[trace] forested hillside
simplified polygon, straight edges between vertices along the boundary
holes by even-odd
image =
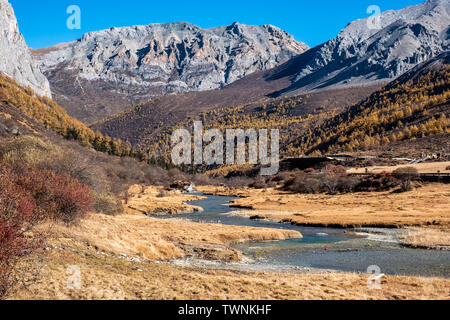
[[[205,129],[214,127],[223,131],[228,128],[280,128],[281,148],[282,156],[291,157],[348,151],[363,151],[375,146],[381,146],[400,141],[409,141],[419,138],[449,133],[449,98],[450,92],[448,54],[444,54],[431,61],[416,68],[360,102],[347,107],[336,103],[340,99],[333,99],[335,92],[323,91],[321,100],[317,98],[318,94],[312,94],[280,99],[257,104],[251,104],[230,108],[222,108],[202,113],[197,119],[202,121]],[[170,133],[177,128],[192,129],[192,119],[188,119],[160,133],[148,149],[157,157],[161,155],[168,157],[170,149]],[[317,100],[321,102],[320,106],[311,108],[318,105]],[[329,99],[323,99],[328,95]]]
[[[133,151],[130,144],[119,139],[112,139],[97,132],[95,132],[79,121],[69,116],[65,110],[54,101],[48,98],[35,95],[31,89],[22,87],[10,78],[0,73],[0,103],[4,105],[19,109],[32,119],[40,123],[47,128],[52,130],[69,140],[75,140],[87,147],[91,147],[98,151],[105,152],[112,155],[126,156],[146,157],[141,153]]]
[[[436,70],[429,70],[425,72],[418,70],[414,70],[388,86],[383,90],[377,92],[364,101],[351,107],[347,110],[329,120],[325,124],[311,130],[290,145],[299,148],[302,153],[308,154],[319,151],[331,153],[339,151],[348,151],[363,150],[373,146],[386,145],[392,142],[410,140],[450,132],[450,67],[447,63]]]

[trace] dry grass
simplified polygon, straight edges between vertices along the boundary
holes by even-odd
[[[42,279],[28,288],[20,290],[12,299],[106,299],[114,300],[129,299],[153,299],[157,300],[180,299],[218,299],[222,300],[253,299],[375,299],[450,299],[450,279],[386,276],[382,277],[382,290],[368,290],[367,285],[368,275],[338,273],[332,274],[292,274],[260,273],[188,267],[177,267],[166,264],[131,262],[115,256],[104,256],[68,250],[51,250],[49,264],[44,267]],[[68,267],[73,265],[79,266],[81,271],[81,290],[71,290],[66,287],[69,274],[65,273]]]
[[[417,228],[413,229],[410,229],[407,235],[402,236],[401,241],[403,245],[411,247],[416,248],[437,249],[450,250],[450,229],[423,228]]]
[[[125,206],[125,210],[126,214],[151,215],[172,214],[203,211],[203,208],[187,204],[186,202],[200,200],[206,198],[201,196],[189,195],[183,194],[176,190],[168,192],[162,187],[157,187],[153,186],[149,187],[145,187],[138,185],[134,185],[129,188],[128,193],[129,197],[128,202]]]
[[[367,288],[368,275],[361,275],[350,273],[278,273],[235,271],[198,267],[180,267],[165,263],[156,263],[149,259],[171,259],[193,255],[201,258],[232,261],[239,257],[239,253],[226,245],[232,241],[265,240],[301,236],[294,231],[195,223],[182,220],[164,220],[135,215],[108,216],[104,215],[91,215],[76,228],[53,224],[47,261],[43,267],[40,280],[26,288],[22,288],[10,299],[108,299],[112,300],[131,299],[220,299],[225,300],[248,299],[435,299],[450,299],[450,279],[436,278],[383,276],[381,290],[371,290]],[[78,266],[81,272],[81,290],[75,290],[67,288],[67,282],[71,274],[66,271],[69,266]],[[30,267],[35,262],[29,261]]]
[[[164,220],[137,215],[108,216],[104,215],[91,215],[77,227],[53,225],[47,263],[42,269],[42,278],[30,286],[19,290],[11,299],[219,299],[226,300],[249,299],[450,299],[450,279],[400,276],[383,276],[381,290],[371,290],[367,288],[368,275],[361,275],[350,273],[278,273],[225,270],[200,267],[180,267],[165,263],[155,263],[153,259],[164,260],[190,256],[225,261],[237,261],[240,257],[240,253],[228,247],[228,243],[256,240],[282,240],[288,237],[302,236],[295,231],[196,223],[182,220]],[[356,220],[356,207],[360,204],[364,208],[392,195],[377,196],[372,199],[355,198],[349,203],[347,198],[319,196],[307,196],[280,194],[273,190],[259,191],[245,189],[239,192],[248,195],[247,204],[259,209],[286,208],[293,210],[313,210],[323,222],[338,221],[348,216],[344,214],[331,220],[331,215],[325,215],[330,208],[355,213],[349,217]],[[428,200],[438,208],[448,202],[448,190],[430,186],[420,191],[425,197],[437,196]],[[68,266],[78,266],[81,271],[81,290],[67,289],[67,282],[70,275],[67,271]],[[159,194],[158,189],[130,190],[135,201]],[[295,216],[294,211],[287,211],[286,215],[308,221],[313,218]],[[402,195],[409,199],[414,196],[414,192]],[[410,221],[404,216],[402,222]],[[401,201],[395,198],[386,201]],[[386,221],[386,215],[380,221]]]
[[[318,195],[292,194],[272,189],[257,190],[251,189],[234,190],[222,188],[205,187],[201,189],[209,193],[241,196],[246,197],[234,201],[233,206],[249,209],[248,211],[240,211],[236,213],[294,223],[299,225],[312,226],[339,227],[406,227],[410,226],[415,227],[431,225],[446,228],[450,226],[450,185],[442,184],[430,184],[404,193],[378,192],[336,195],[316,194]]]
[[[67,227],[63,225],[52,225],[52,235],[51,244],[56,247],[70,247],[84,250],[86,246],[95,253],[104,252],[116,255],[124,254],[130,257],[135,257],[143,259],[164,260],[182,258],[193,255],[201,258],[225,261],[236,261],[241,259],[240,252],[229,247],[228,243],[262,240],[284,240],[288,238],[300,238],[301,234],[297,231],[260,228],[243,227],[198,223],[182,220],[164,220],[142,216],[127,215],[111,216],[95,214],[82,221],[79,227]]]
[[[450,161],[445,162],[428,162],[416,164],[408,165],[402,164],[404,165],[390,166],[376,166],[367,168],[369,173],[393,172],[395,170],[399,168],[406,167],[412,167],[417,168],[419,173],[436,173],[439,171],[442,173],[450,173],[450,170],[445,169],[450,166]],[[365,173],[366,168],[353,168],[347,171],[350,173]]]

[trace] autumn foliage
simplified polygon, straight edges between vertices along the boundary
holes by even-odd
[[[44,236],[33,229],[38,223],[48,220],[58,220],[68,224],[75,222],[83,216],[90,208],[92,201],[88,187],[69,176],[56,174],[50,171],[43,171],[18,164],[14,165],[0,163],[0,299],[5,297],[14,287],[18,280],[15,266],[20,259],[29,255],[44,244]]]

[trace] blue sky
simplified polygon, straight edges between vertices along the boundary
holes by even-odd
[[[400,9],[407,6],[424,2],[424,0],[308,0],[220,0],[199,1],[191,0],[84,0],[42,0],[38,1],[22,0],[9,0],[15,10],[20,29],[30,47],[39,48],[77,39],[87,32],[114,27],[178,21],[187,21],[204,28],[213,27],[230,24],[235,21],[247,24],[273,24],[285,30],[291,34],[299,41],[305,42],[312,47],[332,38],[351,21],[369,16],[366,11],[370,5],[378,5],[382,11],[393,9]],[[81,10],[81,30],[69,30],[66,26],[66,21],[69,16],[65,11],[69,5],[78,5]]]

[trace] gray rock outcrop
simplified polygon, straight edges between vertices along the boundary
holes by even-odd
[[[295,58],[289,67],[293,77],[292,86],[280,93],[292,92],[299,93],[323,88],[367,85],[376,82],[386,82],[396,78],[417,65],[441,53],[450,49],[450,0],[430,0],[421,4],[404,8],[400,10],[392,10],[381,13],[377,18],[370,18],[358,20],[351,23],[333,39]]]
[[[49,97],[51,97],[50,87],[47,79],[40,70],[36,62],[32,56],[28,48],[22,35],[19,31],[17,20],[12,7],[7,0],[0,0],[0,72],[1,72],[13,78],[20,84],[24,86],[29,87],[34,90],[37,94]]]

